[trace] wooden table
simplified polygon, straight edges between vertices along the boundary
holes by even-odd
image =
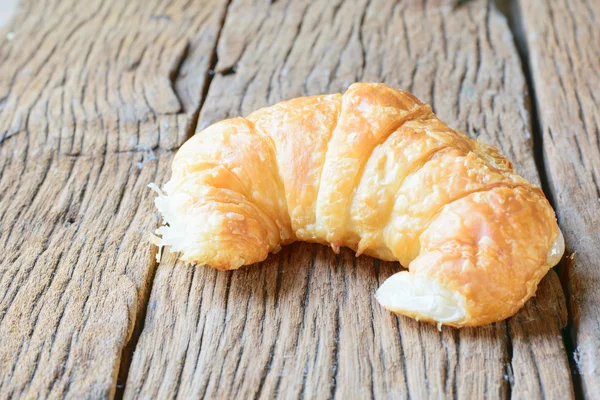
[[[407,0],[307,1],[291,0],[131,0],[21,0],[17,13],[0,31],[0,302],[0,398],[100,398],[122,396],[129,398],[424,398],[596,398],[600,392],[600,110],[600,0],[431,1]],[[374,290],[400,266],[342,252],[339,257],[323,246],[295,244],[257,266],[228,273],[184,265],[166,251],[158,264],[146,235],[159,223],[148,182],[165,183],[174,153],[184,140],[213,122],[296,96],[343,91],[353,81],[380,81],[414,92],[452,126],[502,149],[524,176],[542,185],[555,207],[567,242],[568,257],[541,282],[537,297],[511,320],[475,329],[436,328],[385,312],[374,299]]]

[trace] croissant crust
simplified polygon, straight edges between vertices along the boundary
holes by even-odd
[[[356,83],[343,94],[295,98],[254,112],[245,118],[233,118],[216,123],[189,139],[177,153],[172,164],[172,176],[154,202],[165,220],[154,240],[159,245],[169,245],[183,261],[204,264],[220,269],[234,269],[264,260],[270,252],[277,252],[281,246],[298,240],[325,244],[337,251],[344,245],[358,252],[389,261],[398,261],[408,269],[389,277],[375,294],[380,303],[393,312],[430,322],[460,327],[486,324],[512,316],[534,294],[541,279],[560,259],[565,247],[553,210],[540,189],[516,174],[510,162],[495,149],[452,129],[436,117],[431,108],[409,93],[382,84]]]

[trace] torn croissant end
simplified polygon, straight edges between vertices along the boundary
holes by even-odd
[[[413,274],[407,271],[403,271],[390,276],[376,292],[376,298],[381,305],[392,312],[414,318],[419,321],[434,323],[439,327],[443,324],[457,327],[473,325],[478,325],[470,323],[468,304],[466,297],[456,290],[448,286],[445,286],[433,279]],[[547,261],[548,268],[557,264],[560,260],[564,251],[564,239],[562,233],[560,233],[548,254]]]
[[[297,98],[258,110],[245,118],[234,118],[216,123],[189,139],[180,149],[172,162],[172,176],[162,190],[153,184],[149,186],[159,194],[154,201],[164,220],[152,240],[158,247],[169,246],[183,260],[222,269],[234,269],[264,260],[269,254],[296,240],[328,245],[336,252],[347,246],[357,253],[398,262],[409,269],[389,277],[376,293],[377,300],[388,310],[423,321],[458,327],[484,325],[512,316],[533,296],[541,279],[561,258],[565,247],[554,212],[541,190],[517,174],[511,163],[496,150],[446,126],[427,106],[411,94],[382,84],[356,83],[343,94]]]
[[[459,325],[464,321],[467,314],[466,307],[466,300],[464,296],[444,286],[432,279],[415,275],[407,271],[403,271],[393,275],[385,281],[383,285],[377,290],[376,297],[379,303],[392,312],[412,317],[418,320],[435,323],[455,324]]]

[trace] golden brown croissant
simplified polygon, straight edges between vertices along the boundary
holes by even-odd
[[[183,261],[205,264],[220,269],[232,269],[264,260],[270,252],[278,251],[280,246],[298,240],[327,244],[337,251],[341,245],[384,260],[398,261],[409,269],[391,276],[376,293],[377,300],[389,310],[418,319],[460,327],[486,324],[512,316],[534,293],[541,279],[560,259],[565,247],[554,212],[541,190],[516,174],[510,162],[501,156],[496,148],[481,143],[453,130],[437,118],[430,108],[408,92],[396,90],[383,84],[357,83],[341,94],[297,98],[258,110],[246,118],[235,118],[216,123],[185,142],[172,163],[172,177],[155,200],[166,224],[157,230],[156,243],[180,252]]]

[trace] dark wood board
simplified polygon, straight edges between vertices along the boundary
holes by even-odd
[[[582,394],[588,398],[596,398],[600,392],[600,200],[600,28],[600,2],[591,0],[524,1],[519,2],[535,93],[540,124],[543,136],[543,148],[550,189],[554,199],[570,256],[563,275],[570,300],[571,322],[576,378],[581,381]]]

